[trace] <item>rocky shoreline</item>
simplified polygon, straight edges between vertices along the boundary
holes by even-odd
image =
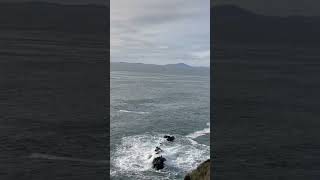
[[[189,173],[185,176],[184,180],[210,180],[210,159],[207,160],[199,165],[196,169]]]
[[[210,180],[210,158],[202,163],[194,170],[189,173],[185,176],[184,180]],[[153,168],[157,170],[160,170],[164,168],[165,166],[165,164],[166,158],[159,154],[164,151],[158,146],[157,146],[154,151],[154,154],[149,156],[149,158],[153,158],[152,163]],[[169,142],[173,142],[175,138],[174,136],[166,135],[163,137]],[[162,145],[162,143],[159,144]]]

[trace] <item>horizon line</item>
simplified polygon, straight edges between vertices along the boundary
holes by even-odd
[[[180,62],[180,63],[164,64],[156,64],[148,63],[136,62],[132,62],[116,61],[110,61],[110,63],[121,63],[134,64],[138,64],[151,65],[155,65],[162,66],[171,65],[184,64],[191,67],[199,67],[210,68],[210,65],[206,66],[196,66],[185,63]]]

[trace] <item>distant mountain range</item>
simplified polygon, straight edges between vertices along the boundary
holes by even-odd
[[[183,63],[174,64],[160,65],[149,64],[137,63],[116,62],[111,62],[111,71],[122,71],[139,72],[158,73],[171,74],[175,74],[196,75],[209,75],[210,73],[210,68],[208,67],[195,67],[187,65]]]
[[[211,10],[211,24],[212,40],[216,43],[257,43],[284,43],[297,44],[302,43],[315,44],[319,44],[320,40],[319,31],[320,33],[320,17],[307,17],[297,16],[281,17],[260,15],[232,5],[224,5],[222,6],[214,6]]]
[[[0,3],[0,30],[41,30],[59,32],[84,33],[98,34],[103,33],[109,33],[109,29],[110,13],[109,7],[104,5],[64,5],[52,3],[40,2],[27,2],[23,3]]]

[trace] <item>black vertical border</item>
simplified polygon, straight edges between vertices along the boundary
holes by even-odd
[[[107,38],[106,40],[107,44],[106,57],[107,65],[106,84],[106,88],[107,98],[106,103],[107,115],[106,119],[107,123],[106,122],[108,135],[107,140],[107,148],[106,153],[107,153],[106,157],[108,162],[106,174],[107,174],[107,179],[110,179],[110,156],[111,158],[110,151],[110,93],[111,95],[110,86],[110,60],[111,62],[110,53],[110,35],[111,37],[110,30],[110,23],[111,13],[110,15],[111,5],[110,0],[107,0],[107,13],[106,17],[107,21],[107,29],[106,27],[107,33]]]

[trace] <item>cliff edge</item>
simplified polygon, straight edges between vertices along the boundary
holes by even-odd
[[[207,160],[199,165],[196,169],[189,173],[185,176],[184,180],[210,180],[210,159]]]

